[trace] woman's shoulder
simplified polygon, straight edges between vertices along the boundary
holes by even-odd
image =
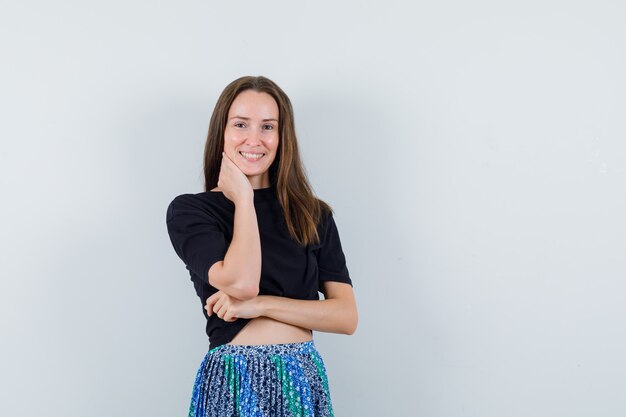
[[[184,193],[176,195],[172,200],[170,204],[199,205],[204,204],[221,195],[221,192],[217,192],[212,190],[210,191],[206,191],[194,193]]]
[[[319,198],[317,198],[317,199],[319,206],[320,217],[319,218],[319,225],[324,225],[333,214],[333,210],[332,206],[325,201]]]
[[[226,199],[221,192],[209,191],[203,191],[205,192],[191,193],[184,193],[176,195],[170,202],[167,209],[168,217],[172,215],[177,211],[196,211],[206,213],[219,213],[225,209],[230,209],[229,200]]]

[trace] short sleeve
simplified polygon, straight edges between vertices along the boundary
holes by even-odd
[[[212,215],[192,200],[193,195],[187,195],[183,194],[175,198],[167,208],[166,221],[169,237],[176,253],[185,264],[189,271],[199,276],[204,282],[208,283],[208,272],[211,266],[216,262],[224,259],[228,246],[223,233],[220,229],[216,220]]]
[[[319,273],[319,291],[323,292],[322,282],[327,281],[334,281],[347,283],[353,286],[346,263],[345,256],[343,252],[338,230],[331,212],[326,217],[321,244],[317,257]]]

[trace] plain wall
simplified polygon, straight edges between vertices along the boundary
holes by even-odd
[[[597,1],[309,2],[109,1],[5,2],[0,17],[0,98],[1,272],[0,416],[185,416],[196,371],[208,347],[201,307],[186,269],[171,247],[165,225],[165,209],[176,194],[202,192],[202,153],[209,119],[219,93],[231,81],[243,75],[265,75],[278,83],[293,101],[302,157],[317,194],[333,206],[359,307],[359,327],[353,336],[314,332],[314,339],[326,363],[336,416],[523,417],[626,416],[626,302],[626,194],[626,57],[626,7],[623,2]]]

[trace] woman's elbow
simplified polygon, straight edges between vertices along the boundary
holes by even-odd
[[[353,335],[355,332],[358,326],[358,315],[355,310],[355,312],[350,315],[345,321],[346,326],[345,327],[343,333],[347,335]]]
[[[253,285],[242,285],[234,284],[231,289],[232,294],[229,294],[236,298],[243,301],[251,300],[259,295],[259,286],[257,285],[251,286]]]
[[[249,300],[255,298],[259,293],[258,279],[255,284],[251,284],[256,281],[251,279],[247,280],[236,279],[232,279],[232,272],[226,269],[222,260],[214,264],[209,270],[208,276],[208,281],[210,285],[222,291],[231,296],[240,300]]]

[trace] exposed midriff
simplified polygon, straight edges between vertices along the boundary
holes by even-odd
[[[278,321],[269,317],[261,316],[249,321],[228,344],[233,345],[277,344],[303,342],[312,340],[312,330],[294,325]]]

